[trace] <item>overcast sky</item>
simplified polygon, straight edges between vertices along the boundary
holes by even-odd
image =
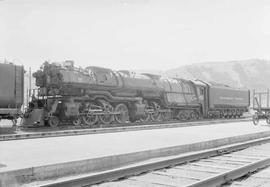
[[[153,0],[20,0],[0,0],[0,59],[6,58],[11,61],[35,68],[39,67],[45,60],[60,61],[71,58],[78,65],[85,67],[91,65],[106,67],[116,69],[154,69],[161,70],[174,68],[183,65],[208,61],[221,61],[257,58],[270,59],[270,0]]]

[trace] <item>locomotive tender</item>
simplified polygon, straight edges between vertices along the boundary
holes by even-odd
[[[199,80],[194,81],[176,78],[170,79],[165,79],[158,75],[148,74],[134,74],[128,71],[115,71],[105,68],[90,66],[84,69],[74,68],[74,61],[65,61],[63,65],[45,62],[41,68],[32,75],[36,78],[36,85],[38,88],[38,93],[29,104],[28,110],[24,116],[24,124],[29,125],[42,125],[47,124],[54,127],[60,125],[58,124],[72,121],[74,125],[86,125],[90,126],[99,123],[107,125],[113,122],[121,123],[139,121],[154,121],[181,120],[195,119],[213,117],[239,117],[247,110],[250,103],[250,94],[248,89],[233,88],[223,85],[207,83]]]
[[[24,97],[24,70],[23,66],[13,65],[15,64],[9,63],[0,63],[0,120],[2,119],[6,119],[13,120],[14,124],[15,124],[17,119],[21,114],[21,107],[23,103]]]

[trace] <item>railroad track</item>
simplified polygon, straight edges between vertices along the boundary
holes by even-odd
[[[205,187],[218,186],[229,183],[236,179],[246,176],[253,172],[270,165],[270,138],[266,138],[242,143],[236,144],[220,148],[203,151],[195,153],[185,154],[181,156],[172,157],[151,161],[141,163],[109,171],[91,174],[80,175],[76,177],[65,178],[39,185],[44,187],[65,186],[87,186],[94,185],[99,187],[114,186],[120,187],[133,186],[177,186],[200,187]]]
[[[250,174],[251,175],[247,175],[236,180],[231,182],[231,183],[223,185],[223,187],[269,187],[270,185],[270,179],[269,175],[270,171],[270,167],[266,167]]]
[[[97,128],[69,129],[64,129],[64,130],[60,128],[55,129],[47,128],[43,129],[38,129],[37,128],[38,132],[32,131],[33,132],[21,131],[20,130],[15,134],[10,134],[0,135],[0,141],[16,140],[25,139],[43,138],[52,137],[64,136],[81,135],[89,134],[108,133],[128,131],[149,130],[155,129],[172,128],[181,127],[194,126],[211,125],[221,123],[225,123],[240,122],[249,121],[251,120],[250,116],[245,118],[233,119],[211,120],[196,121],[182,122],[174,122],[158,124],[159,123],[149,124],[141,124],[137,125],[131,124],[121,126],[101,128]]]

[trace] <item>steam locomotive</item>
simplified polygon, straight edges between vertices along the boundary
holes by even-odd
[[[248,109],[250,102],[250,93],[248,89],[233,88],[225,85],[219,84],[209,83],[199,80],[194,81],[177,78],[164,78],[160,76],[146,73],[142,74],[135,74],[129,71],[115,71],[105,68],[90,66],[84,69],[74,67],[74,61],[66,61],[62,64],[45,62],[39,70],[33,74],[36,80],[36,85],[38,89],[33,95],[27,111],[24,116],[24,125],[49,125],[53,127],[57,126],[62,123],[71,122],[75,125],[82,125],[91,126],[95,124],[102,124],[107,125],[114,122],[121,123],[140,121],[144,122],[149,121],[190,120],[203,118],[240,117]]]

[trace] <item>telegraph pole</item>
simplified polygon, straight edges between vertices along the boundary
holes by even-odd
[[[31,67],[29,67],[29,97],[31,100],[31,93],[32,89],[31,86],[32,82],[31,77],[32,79]]]

